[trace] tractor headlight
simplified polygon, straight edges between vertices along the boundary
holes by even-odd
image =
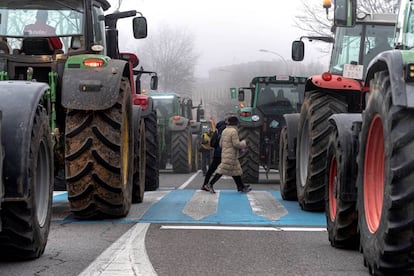
[[[252,121],[255,122],[259,121],[260,119],[261,118],[257,115],[253,115],[252,117]]]

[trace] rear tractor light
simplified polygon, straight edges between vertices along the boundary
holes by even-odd
[[[328,72],[326,72],[322,74],[322,79],[325,81],[331,81],[332,79],[332,74]]]
[[[91,58],[89,59],[85,59],[83,62],[84,66],[90,67],[92,68],[96,68],[103,67],[104,63],[105,63],[104,60],[95,58]]]

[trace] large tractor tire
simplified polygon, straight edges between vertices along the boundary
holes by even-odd
[[[143,202],[144,196],[145,187],[146,171],[146,145],[145,124],[143,120],[138,112],[134,112],[133,116],[134,126],[134,160],[132,198],[132,203],[139,203]]]
[[[153,111],[150,115],[145,118],[146,140],[146,162],[145,185],[145,191],[156,191],[159,187],[159,164],[158,151],[159,153],[158,145],[157,118],[156,111]]]
[[[325,206],[324,198],[325,194],[325,183],[326,157],[329,135],[331,130],[328,119],[333,114],[347,112],[347,104],[337,96],[326,92],[312,91],[305,99],[302,105],[298,126],[298,137],[296,153],[296,169],[297,197],[300,205],[303,210],[312,211],[323,211]]]
[[[289,159],[288,156],[289,149],[288,144],[288,134],[286,126],[281,129],[280,137],[279,156],[279,164],[280,186],[280,191],[281,195],[284,200],[289,200],[293,201],[297,200],[296,177],[296,159]]]
[[[253,128],[239,127],[239,134],[240,140],[246,140],[248,144],[248,150],[240,152],[239,160],[242,168],[243,173],[242,175],[242,179],[244,183],[259,183],[259,165],[260,161],[259,157],[260,145],[260,132],[259,128]]]
[[[132,199],[133,164],[134,144],[133,135],[131,93],[128,81],[124,79],[121,83],[118,101],[110,109],[94,111],[68,110],[66,118],[66,138],[65,159],[66,175],[70,208],[75,217],[82,219],[116,217],[126,216],[129,211]]]
[[[184,130],[180,131],[172,131],[171,154],[171,159],[174,173],[187,173],[191,172],[192,162],[192,135],[189,127],[187,126]]]
[[[414,110],[396,106],[392,103],[392,92],[389,73],[384,71],[375,74],[374,78],[371,82],[371,90],[366,109],[363,114],[358,161],[358,176],[357,185],[358,193],[357,206],[361,248],[364,258],[364,263],[368,268],[371,274],[380,275],[405,275],[402,271],[410,270],[406,275],[412,275],[414,267],[413,257],[414,253],[414,237],[413,226],[414,210],[413,206],[414,192],[413,186],[414,172],[413,168],[414,136],[412,129],[412,123],[414,119]]]
[[[29,160],[29,165],[26,169],[29,177],[28,182],[28,197],[23,201],[9,201],[3,202],[1,212],[2,230],[0,233],[0,259],[16,260],[37,258],[43,254],[45,249],[49,233],[52,210],[53,185],[53,159],[51,135],[48,116],[43,108],[38,107],[34,119],[32,129],[28,129],[31,133],[31,138],[30,147],[26,153],[25,160]],[[7,134],[7,130],[3,130]]]
[[[326,180],[327,186],[325,190],[325,211],[329,241],[333,247],[342,248],[354,249],[358,248],[359,242],[359,235],[357,229],[358,217],[356,209],[356,202],[355,198],[347,199],[347,194],[342,194],[346,185],[352,185],[354,188],[356,184],[356,170],[354,165],[356,162],[356,156],[353,154],[352,147],[354,143],[351,129],[339,132],[337,127],[334,127],[332,132],[329,138],[327,160],[327,168]]]

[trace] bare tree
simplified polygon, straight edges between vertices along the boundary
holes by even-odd
[[[195,51],[194,40],[194,35],[181,28],[174,29],[167,26],[162,26],[157,32],[150,35],[140,48],[144,69],[148,68],[157,72],[159,77],[159,90],[175,92],[179,94],[191,96],[193,86],[195,79],[194,75],[195,67],[199,56]]]
[[[362,11],[369,13],[397,13],[399,6],[398,8],[399,1],[397,0],[366,0],[362,1],[361,0],[357,1],[359,6],[358,7],[359,10]]]
[[[318,2],[313,1],[301,0],[302,4],[302,8],[299,13],[299,14],[295,16],[294,22],[296,27],[304,31],[304,35],[321,36],[331,35],[333,7],[329,10],[329,18],[326,10],[322,7],[321,2],[317,1]],[[358,8],[357,6],[358,11],[369,13],[397,13],[399,0],[357,0]]]

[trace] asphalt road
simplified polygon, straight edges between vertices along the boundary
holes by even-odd
[[[273,171],[267,180],[263,172],[259,184],[252,184],[253,191],[248,194],[237,193],[236,187],[231,178],[222,178],[215,186],[217,193],[213,195],[200,190],[203,178],[200,172],[195,174],[175,174],[167,170],[160,173],[160,190],[145,193],[144,203],[134,204],[128,216],[122,219],[97,221],[78,221],[71,216],[65,194],[56,194],[54,198],[53,219],[47,247],[44,255],[39,259],[23,262],[0,262],[0,275],[177,275],[368,275],[367,269],[363,266],[362,255],[356,251],[339,250],[330,246],[325,229],[325,219],[323,213],[312,213],[301,211],[297,203],[284,201],[280,198],[278,180],[278,175]]]

